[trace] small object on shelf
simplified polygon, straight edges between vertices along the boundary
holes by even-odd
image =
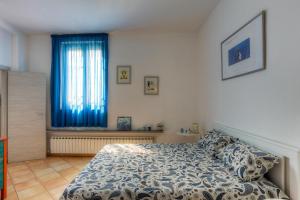
[[[137,128],[136,131],[145,131],[144,127],[140,127],[142,128]],[[133,129],[133,131],[134,131],[134,130]]]
[[[131,117],[125,116],[120,116],[122,117],[118,117],[117,120],[117,129],[120,131],[130,131],[131,129],[131,121],[132,121]]]
[[[197,123],[193,123],[191,128],[181,128],[179,133],[178,131],[177,134],[182,135],[200,135],[201,131],[200,132],[199,124]]]
[[[188,128],[181,128],[180,130],[180,134],[183,134],[181,135],[185,134],[186,135],[191,133],[191,130]]]
[[[163,131],[164,130],[164,126],[163,122],[161,122],[156,125],[158,131]]]
[[[144,130],[147,131],[152,131],[152,125],[151,124],[147,124],[145,125],[144,126]]]
[[[199,134],[195,134],[188,131],[189,132],[182,132],[184,133],[180,132],[177,132],[177,135],[186,136],[199,136]]]
[[[199,129],[199,124],[197,123],[193,123],[192,126],[192,133],[195,134],[200,134],[200,129],[199,131],[200,127]]]

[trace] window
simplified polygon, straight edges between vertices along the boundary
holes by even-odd
[[[101,34],[89,35],[74,35],[52,36],[52,61],[51,84],[51,118],[53,127],[107,127],[107,76],[108,54],[108,36],[105,34]]]
[[[83,70],[83,58],[82,51],[80,50],[69,50],[67,53],[67,74],[66,72],[67,86],[66,90],[67,92],[67,103],[69,107],[73,110],[77,110],[81,112],[83,109],[83,75],[84,77]],[[62,109],[62,104],[61,107]]]

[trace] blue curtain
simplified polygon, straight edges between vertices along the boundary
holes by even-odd
[[[108,34],[80,34],[78,35],[52,35],[52,56],[51,79],[51,121],[52,127],[107,127],[107,115],[108,81]]]

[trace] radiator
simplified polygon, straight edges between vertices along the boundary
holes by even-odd
[[[144,144],[153,143],[153,137],[88,137],[78,136],[74,137],[66,136],[52,136],[50,139],[49,149],[49,153],[52,154],[95,154],[104,146],[108,144]]]

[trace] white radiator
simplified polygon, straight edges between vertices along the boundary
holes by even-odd
[[[104,146],[108,144],[142,144],[153,143],[153,137],[93,137],[77,136],[73,137],[69,136],[53,136],[50,138],[50,142],[49,147],[50,147],[49,152],[51,154],[95,154]]]

